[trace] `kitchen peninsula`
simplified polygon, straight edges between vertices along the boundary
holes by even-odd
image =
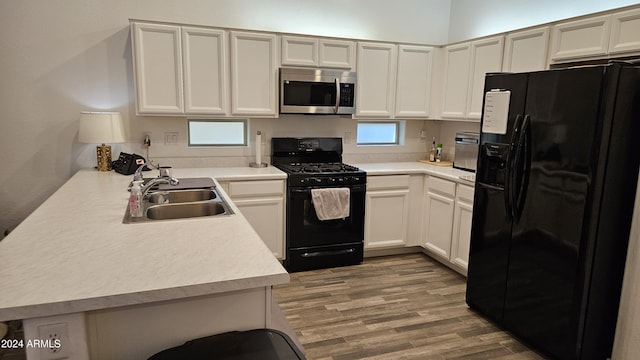
[[[171,220],[136,224],[122,224],[129,194],[126,190],[131,177],[82,169],[52,195],[0,244],[0,321],[24,318],[25,338],[41,338],[47,331],[39,325],[67,322],[68,342],[62,346],[73,354],[72,359],[143,359],[165,348],[178,345],[190,339],[227,331],[269,327],[271,323],[271,286],[290,281],[287,273],[233,203],[228,200],[234,215]],[[246,179],[285,179],[285,174],[269,166],[264,169],[174,169],[174,177],[200,177]],[[26,349],[29,359],[41,359],[41,349]]]

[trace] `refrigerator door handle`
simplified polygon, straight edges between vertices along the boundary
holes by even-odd
[[[513,179],[512,188],[512,208],[513,210],[512,215],[515,220],[519,220],[522,214],[527,190],[531,163],[531,146],[530,115],[525,115],[520,128],[520,133],[517,142],[517,146],[515,152],[515,157],[513,166],[512,181]],[[514,183],[519,180],[519,183]]]
[[[517,154],[517,147],[519,143],[523,115],[519,113],[516,117],[510,143],[509,152],[506,163],[504,191],[504,196],[507,219],[511,220],[515,216],[514,197],[514,191],[515,181],[514,177],[515,173],[515,165]]]

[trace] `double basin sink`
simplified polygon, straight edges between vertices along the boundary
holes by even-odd
[[[179,184],[168,189],[165,187],[164,189],[151,190],[145,195],[143,200],[144,214],[142,217],[132,217],[127,206],[123,220],[125,224],[133,223],[152,222],[154,221],[230,215],[234,213],[230,207],[217,190],[215,186],[200,188],[195,188],[183,189]]]

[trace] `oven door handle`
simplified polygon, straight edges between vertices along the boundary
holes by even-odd
[[[320,189],[329,188],[338,188],[342,187],[349,188],[352,194],[354,193],[358,193],[365,192],[366,190],[366,185],[346,185],[344,186],[320,186],[301,188],[290,188],[290,192],[297,194],[311,194],[311,189],[316,188],[322,188]]]
[[[330,251],[304,252],[301,256],[304,258],[318,257],[325,256],[330,256],[346,254],[354,253],[355,252],[355,248],[349,248],[349,249]]]

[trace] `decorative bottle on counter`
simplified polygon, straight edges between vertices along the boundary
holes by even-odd
[[[433,162],[436,161],[436,146],[435,137],[433,137],[432,146],[432,147],[429,153],[429,161]]]
[[[437,162],[441,162],[442,156],[442,148],[443,146],[440,142],[437,146],[436,150],[435,161]]]
[[[131,217],[141,217],[144,215],[143,202],[143,198],[141,186],[143,182],[142,180],[138,181],[133,181],[129,202],[129,209]]]

